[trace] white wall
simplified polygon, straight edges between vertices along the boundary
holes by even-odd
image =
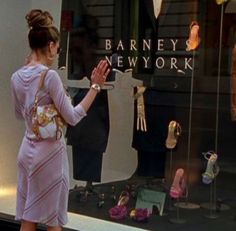
[[[31,9],[36,8],[49,11],[52,15],[54,19],[55,24],[58,26],[59,26],[60,20],[62,0],[31,0]]]
[[[25,58],[29,51],[27,38],[28,30],[25,18],[26,13],[33,8],[38,8],[49,11],[53,15],[56,25],[59,26],[61,9],[61,0],[1,0],[0,15],[0,32],[1,30],[0,43],[0,108],[1,113],[0,120],[0,187],[10,184],[16,184],[16,158],[23,135],[24,131],[24,123],[16,120],[14,114],[11,102],[10,89],[10,80],[11,74],[23,64]],[[136,156],[136,152],[131,148],[132,128],[132,120],[133,106],[131,94],[132,85],[131,76],[126,76],[121,78],[115,83],[116,87],[113,91],[109,92],[109,107],[111,124],[109,142],[106,154],[104,156],[104,160],[102,176],[103,181],[110,181],[122,179],[129,177],[135,169],[137,163]],[[72,178],[72,167],[71,148],[68,146],[68,151],[71,168],[71,185],[75,183]],[[58,73],[65,79],[66,73],[62,71]],[[121,89],[122,85],[126,87]],[[55,63],[55,68],[58,66]]]
[[[25,16],[31,8],[40,8],[49,10],[53,15],[57,24],[59,25],[61,1],[59,0],[42,0],[38,1],[34,0],[1,0],[0,15],[0,29],[1,33],[0,40],[0,95],[0,110],[1,114],[0,119],[0,187],[7,185],[16,183],[16,159],[18,151],[24,132],[24,123],[15,119],[13,108],[11,103],[10,86],[10,80],[11,74],[23,64],[25,58],[29,51],[27,37],[28,30],[25,18]]]
[[[16,180],[16,158],[23,131],[23,123],[15,120],[12,108],[10,90],[10,78],[12,73],[22,64],[27,53],[27,31],[26,22],[24,19],[25,15],[28,10],[30,5],[30,1],[22,0],[1,0],[0,15],[0,29],[1,33],[0,40],[0,102],[0,110],[1,114],[0,119],[0,186],[7,184],[13,184]]]

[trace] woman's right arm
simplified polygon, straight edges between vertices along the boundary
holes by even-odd
[[[61,80],[57,72],[50,70],[48,73],[48,80],[49,78],[48,87],[49,93],[56,107],[61,115],[67,123],[73,126],[77,124],[86,114],[87,111],[90,107],[96,96],[98,92],[94,89],[90,89],[87,94],[82,101],[78,105],[74,107],[71,103],[71,101],[67,95],[64,88]],[[107,70],[108,65],[106,61],[101,61],[98,65],[94,70],[91,78],[93,83],[100,84],[98,85],[102,86],[109,72],[108,68]]]
[[[107,61],[103,60],[102,61],[101,60],[95,69],[94,67],[94,69],[91,76],[91,80],[92,84],[96,84],[100,86],[100,88],[101,88],[106,80],[107,77],[109,72],[110,72],[110,69],[108,69],[108,65]],[[92,88],[91,87],[87,94],[84,98],[80,103],[80,104],[84,109],[87,112],[95,98],[98,92],[98,91]]]

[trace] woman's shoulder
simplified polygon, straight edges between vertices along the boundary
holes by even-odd
[[[59,78],[59,74],[53,69],[48,69],[48,76],[58,76]]]
[[[27,78],[32,77],[38,74],[44,70],[48,69],[47,68],[46,66],[39,64],[37,65],[26,65],[22,66],[15,71],[12,75],[12,79],[16,78],[17,77],[22,77]]]
[[[45,84],[53,85],[55,84],[57,85],[62,82],[60,77],[56,70],[50,69],[48,69],[45,80]]]
[[[11,80],[12,84],[13,84],[19,81],[19,78],[22,78],[22,72],[21,74],[22,67],[18,69],[14,72],[13,73],[11,76]]]

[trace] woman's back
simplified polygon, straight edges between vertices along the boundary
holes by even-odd
[[[32,110],[36,93],[38,90],[40,78],[42,73],[48,69],[47,67],[41,64],[31,66],[24,66],[18,70],[13,74],[11,79],[12,83],[13,97],[15,101],[15,108],[16,116],[21,119],[25,119],[26,131],[26,136],[30,138],[34,137],[32,130]],[[39,105],[43,105],[53,102],[49,94],[47,84],[48,86],[48,80],[46,77],[44,85],[44,90],[39,93]],[[53,70],[49,72],[54,72]]]

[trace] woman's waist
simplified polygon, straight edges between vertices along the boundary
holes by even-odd
[[[28,141],[35,142],[41,142],[46,141],[50,142],[63,141],[64,143],[64,137],[63,135],[58,139],[55,137],[41,138],[39,137],[35,134],[34,133],[32,130],[26,130],[25,133],[25,137]]]

